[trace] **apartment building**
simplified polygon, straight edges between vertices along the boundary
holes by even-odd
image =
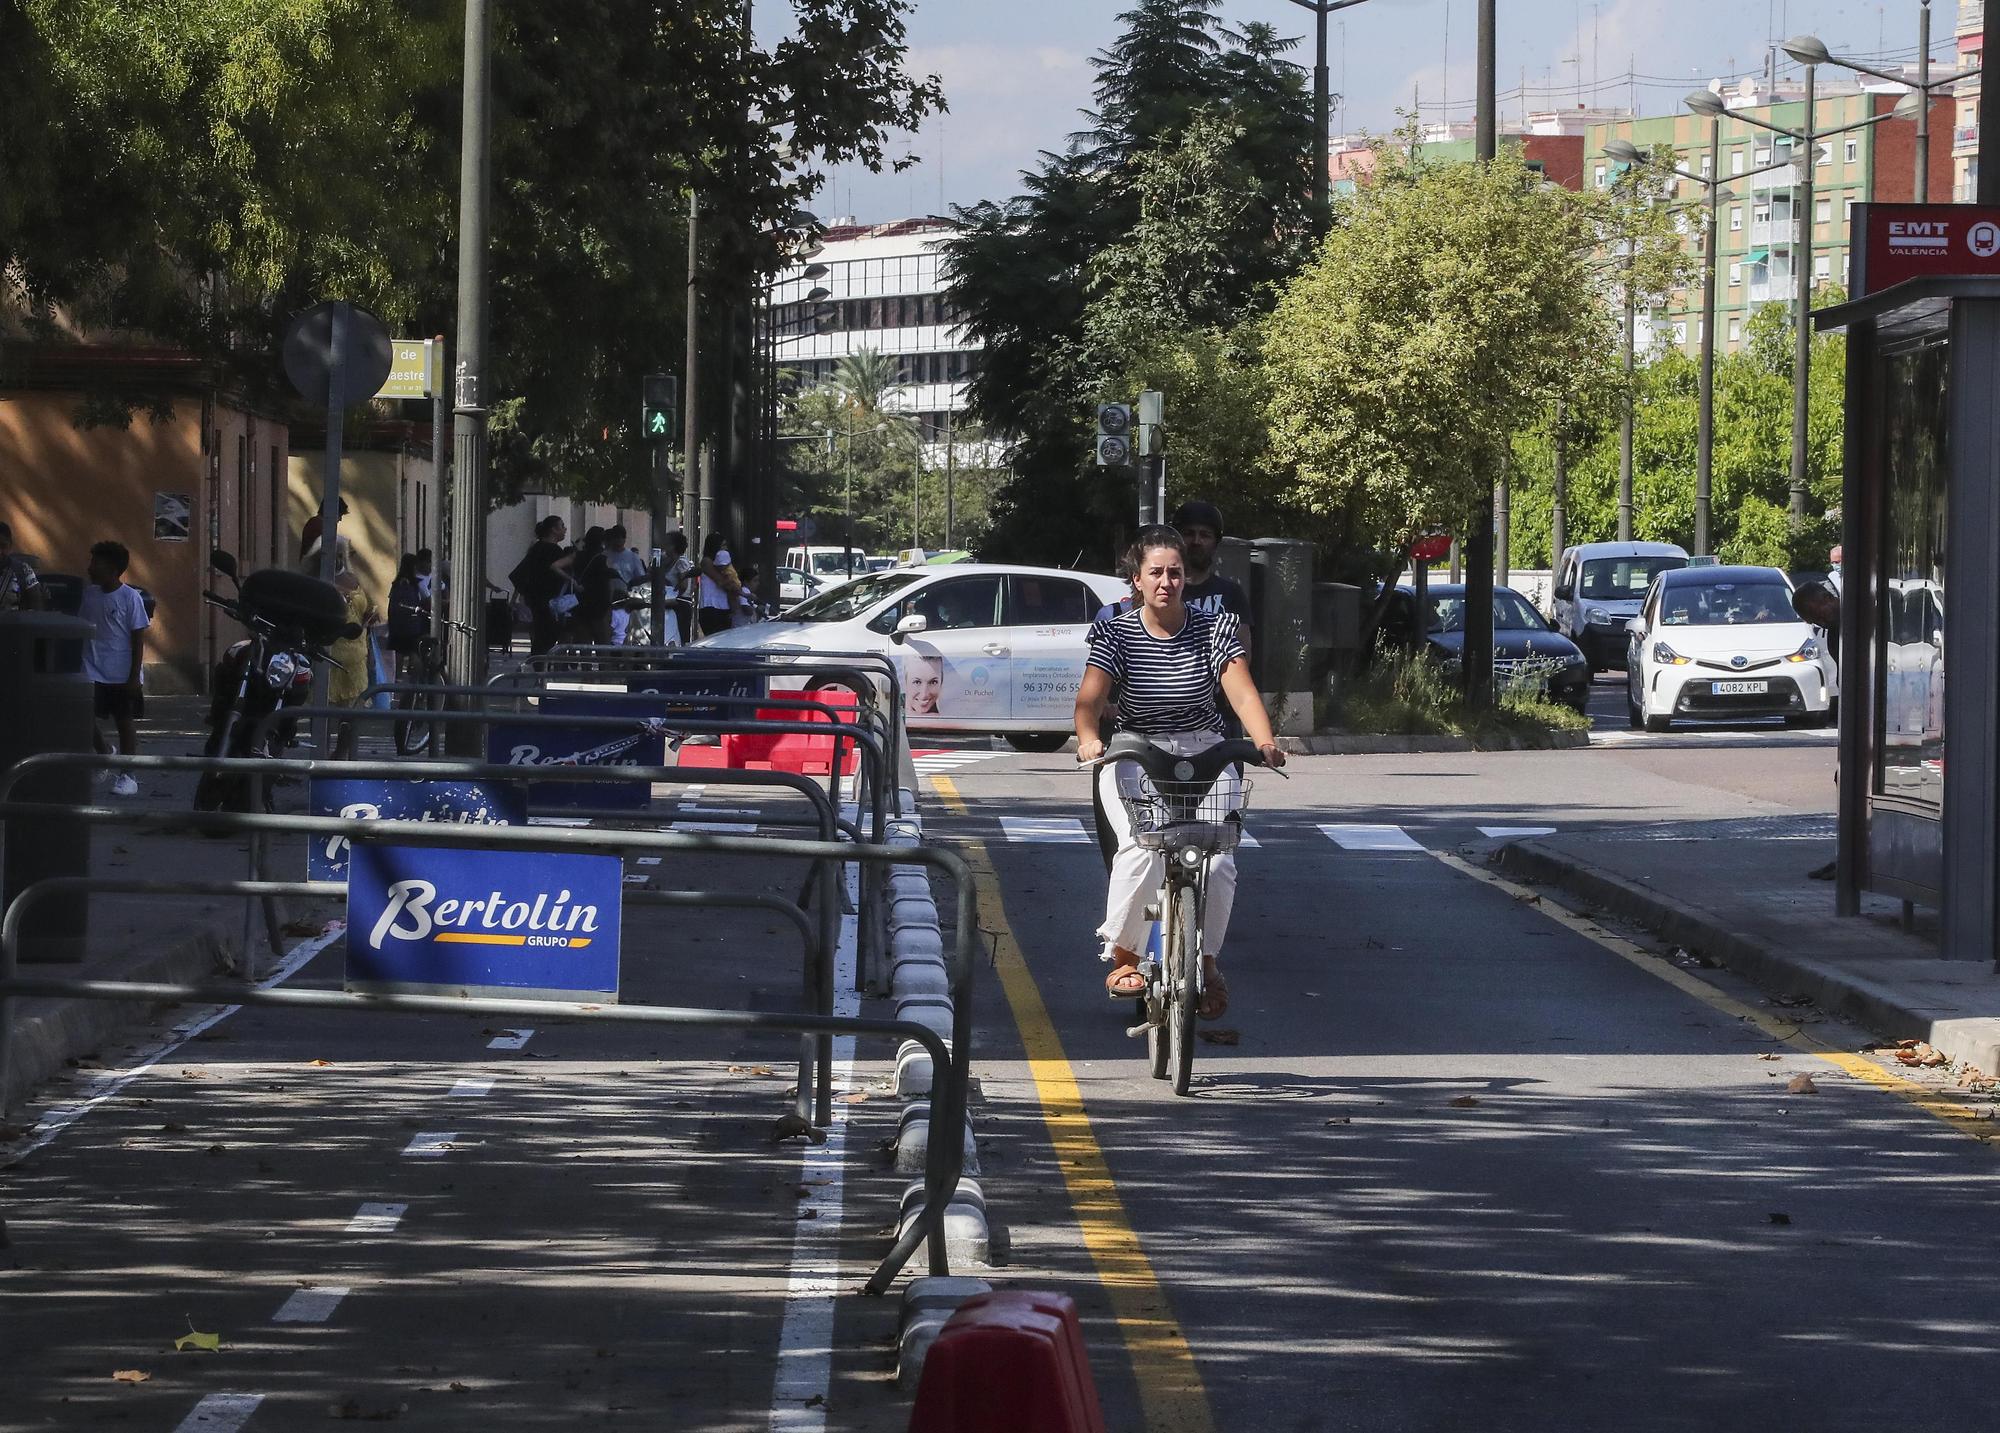
[[[1983,48],[1984,0],[1959,0],[1955,33],[1959,67],[1969,75],[1956,86],[1958,117],[1950,132],[1953,174],[1951,194],[1957,202],[1971,202],[1975,199],[1978,174],[1978,146]]]
[[[1730,108],[1721,126],[1720,165],[1726,187],[1720,200],[1717,241],[1717,351],[1739,349],[1749,317],[1766,302],[1793,303],[1799,264],[1809,265],[1814,288],[1850,284],[1853,206],[1861,202],[1907,202],[1914,196],[1915,119],[1888,118],[1903,90],[1892,85],[1818,95],[1812,125],[1818,135],[1869,119],[1876,122],[1819,140],[1814,148],[1812,214],[1800,213],[1802,190],[1792,157],[1794,141],[1749,122],[1758,120],[1798,132],[1807,127],[1802,93],[1747,79],[1730,89],[1712,86]],[[1685,111],[1676,115],[1624,120],[1592,127],[1586,139],[1586,187],[1608,188],[1626,166],[1604,153],[1607,142],[1623,138],[1643,150],[1669,145],[1681,169],[1710,179],[1710,120]],[[1693,354],[1702,340],[1702,291],[1699,276],[1657,309],[1639,316],[1634,332],[1641,352],[1670,342]],[[1954,99],[1940,94],[1931,100],[1930,192],[1946,193],[1956,164],[1950,148],[1935,138],[1953,132]],[[1699,260],[1707,186],[1695,180],[1666,177],[1659,188],[1661,196],[1688,208],[1685,243]]]

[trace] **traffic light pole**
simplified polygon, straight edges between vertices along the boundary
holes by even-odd
[[[455,686],[478,687],[486,682],[486,650],[482,618],[486,580],[486,518],[487,410],[482,389],[487,353],[487,258],[490,179],[490,63],[491,17],[489,0],[467,0],[465,12],[458,272],[457,355],[454,378],[454,443],[450,505],[450,581],[446,594],[452,620],[445,646],[447,679]],[[446,740],[452,755],[479,754],[484,748],[485,731],[478,723],[453,724]]]

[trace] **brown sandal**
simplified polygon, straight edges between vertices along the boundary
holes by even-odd
[[[1204,976],[1202,997],[1196,1013],[1205,1021],[1214,1021],[1226,1013],[1229,1002],[1228,985],[1219,968],[1212,964]]]
[[[1138,968],[1140,958],[1137,953],[1113,946],[1112,969],[1105,979],[1106,994],[1113,999],[1125,999],[1144,996],[1146,988],[1145,978]]]

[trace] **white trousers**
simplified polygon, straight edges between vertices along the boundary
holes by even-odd
[[[1147,934],[1146,905],[1156,897],[1164,877],[1164,853],[1134,844],[1130,814],[1123,798],[1138,795],[1142,771],[1137,761],[1121,760],[1099,767],[1097,775],[1102,802],[1118,841],[1109,878],[1105,919],[1096,932],[1107,945],[1101,957],[1109,961],[1112,944],[1130,951],[1143,951]],[[1237,873],[1233,851],[1209,856],[1202,931],[1204,951],[1211,957],[1219,957],[1233,907]],[[1223,739],[1211,731],[1148,737],[1152,743],[1182,757],[1194,755]],[[1231,765],[1218,776],[1213,789],[1231,811],[1242,808],[1241,770]]]
[[[613,645],[626,645],[632,613],[624,608],[614,608],[611,613],[611,633]]]

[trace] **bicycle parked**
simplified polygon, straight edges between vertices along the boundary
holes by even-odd
[[[1146,988],[1136,1001],[1139,1020],[1126,1031],[1129,1037],[1146,1036],[1153,1078],[1171,1080],[1175,1095],[1186,1095],[1190,1087],[1196,1021],[1204,993],[1202,935],[1211,860],[1237,848],[1251,783],[1240,774],[1240,764],[1267,766],[1263,752],[1250,740],[1224,740],[1192,756],[1181,756],[1127,731],[1113,736],[1092,767],[1127,759],[1138,764],[1141,773],[1135,786],[1120,787],[1119,798],[1129,818],[1134,844],[1164,856],[1161,882],[1154,907],[1160,924],[1160,956],[1145,955],[1138,966]]]
[[[398,684],[424,689],[399,691],[393,695],[393,704],[397,709],[422,714],[439,713],[446,708],[442,689],[447,683],[443,644],[436,635],[426,632],[417,639],[415,648],[399,661]],[[409,718],[399,718],[392,724],[396,751],[405,757],[429,752],[436,726],[425,714]],[[484,641],[484,635],[478,627],[443,617],[442,624]]]

